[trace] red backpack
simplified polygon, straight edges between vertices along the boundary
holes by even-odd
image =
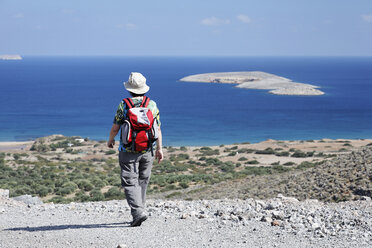
[[[135,106],[131,98],[127,98],[123,99],[126,104],[128,110],[127,112],[126,119],[121,127],[121,133],[122,141],[125,147],[130,147],[132,151],[136,151],[141,152],[149,149],[153,152],[152,147],[153,142],[157,140],[158,136],[158,127],[157,122],[154,117],[150,109],[147,107],[150,101],[149,97],[143,96],[142,104],[138,107]]]

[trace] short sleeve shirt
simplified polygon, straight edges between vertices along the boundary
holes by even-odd
[[[117,109],[116,114],[113,121],[114,124],[122,125],[126,119],[127,117],[127,113],[128,109],[125,102],[122,100],[119,105]],[[147,107],[152,113],[160,128],[161,125],[159,110],[157,106],[155,101],[151,100],[150,100],[148,105]],[[143,97],[134,97],[130,99],[132,100],[134,105],[138,107],[142,103]],[[131,152],[133,151],[129,150],[131,148],[125,148],[120,135],[120,142],[119,151],[127,152]]]

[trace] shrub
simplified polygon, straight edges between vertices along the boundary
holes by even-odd
[[[292,157],[302,158],[311,157],[314,155],[314,152],[308,152],[306,153],[299,150],[295,151],[291,156]]]
[[[62,204],[70,203],[70,202],[74,200],[72,199],[64,198],[60,196],[55,196],[57,197],[54,197],[47,202],[50,202]]]
[[[116,154],[116,150],[109,150],[105,152],[105,155],[109,155]]]
[[[266,148],[265,150],[258,150],[254,153],[259,154],[275,154],[275,152],[272,148],[268,147],[270,148]]]
[[[295,165],[295,163],[293,162],[287,162],[282,165],[288,166]]]
[[[244,161],[249,160],[245,157],[241,157],[237,160],[240,161]]]
[[[303,162],[295,168],[300,169],[306,169],[315,167],[315,165],[317,164],[313,163],[307,161],[305,161]]]
[[[189,187],[189,186],[186,182],[182,182],[179,184],[183,189],[184,187],[184,189]]]
[[[184,146],[182,146],[181,145],[180,150],[186,152],[187,150],[188,149]]]
[[[164,197],[169,198],[170,198],[181,195],[181,192],[175,191],[177,192],[174,192],[170,194],[169,194],[166,196]]]
[[[228,156],[234,156],[238,153],[237,152],[233,151],[229,153]]]
[[[214,149],[214,150],[209,147],[202,147],[199,151],[199,153],[200,151],[202,156],[206,156],[219,155],[220,153],[218,149]]]
[[[217,158],[207,158],[205,161],[206,164],[209,165],[220,165],[224,163]]]
[[[239,153],[252,153],[256,151],[253,149],[242,148],[236,151]]]
[[[90,194],[90,200],[93,201],[103,201],[105,197],[104,196],[99,189],[95,189],[91,191]]]
[[[49,188],[45,186],[41,185],[40,185],[35,189],[35,193],[41,197],[43,197],[47,196],[47,195],[49,192]]]
[[[277,156],[281,156],[285,157],[290,155],[291,154],[287,151],[281,151],[283,152],[278,152],[274,154]]]
[[[170,156],[170,160],[173,161],[180,161],[189,159],[189,155],[187,154],[186,154],[180,153],[182,154],[172,155]]]
[[[258,164],[260,163],[256,160],[253,160],[245,162],[245,164]]]
[[[68,183],[64,183],[61,187],[57,189],[56,194],[64,196],[65,195],[73,193],[77,188],[77,185],[75,183],[71,182],[66,182]]]
[[[124,194],[125,193],[121,192],[120,188],[116,187],[111,187],[105,194],[104,192],[104,196],[106,200],[119,199],[124,199]]]
[[[89,180],[83,179],[81,181],[80,179],[77,183],[77,184],[79,188],[80,189],[85,191],[89,191],[93,189],[94,188],[93,184],[88,181]]]
[[[221,171],[226,172],[233,172],[235,167],[232,163],[225,163],[219,166],[219,167]]]

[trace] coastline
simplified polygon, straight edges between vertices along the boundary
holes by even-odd
[[[223,143],[216,145],[208,145],[198,144],[198,142],[195,144],[165,145],[162,147],[171,147],[178,148],[182,147],[197,148],[205,147],[216,148],[223,146],[232,146],[239,145],[244,146],[248,145],[257,148],[261,148],[271,144],[275,144],[279,143],[284,144],[302,144],[310,142],[319,143],[332,143],[330,144],[346,142],[354,145],[358,147],[360,146],[364,146],[367,144],[372,143],[372,138],[323,138],[321,139],[268,139],[260,141],[254,142],[248,142],[250,141],[242,142],[233,142]],[[59,134],[54,134],[52,135],[44,136],[33,140],[23,141],[0,141],[0,152],[5,151],[21,151],[30,149],[32,145],[36,142],[41,139],[49,139],[49,137],[77,137],[82,138],[79,136],[66,136]],[[91,142],[96,143],[101,143],[106,140],[96,140],[92,139]],[[116,145],[118,145],[119,141],[117,136],[116,140]]]

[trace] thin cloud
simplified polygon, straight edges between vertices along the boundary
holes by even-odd
[[[363,15],[361,16],[364,21],[368,22],[372,22],[372,14],[368,14],[370,15]]]
[[[23,16],[25,15],[21,12],[15,14],[14,13],[13,18],[18,19],[25,17]]]
[[[206,18],[202,20],[201,19],[201,23],[202,25],[211,26],[215,26],[229,24],[230,22],[230,20],[228,19],[221,19],[214,17],[208,17],[210,18]]]
[[[237,18],[240,22],[245,23],[250,23],[251,21],[251,19],[246,15],[241,14],[237,16]]]
[[[137,28],[137,25],[132,23],[128,23],[124,24],[119,24],[115,26],[120,29],[133,30]]]

